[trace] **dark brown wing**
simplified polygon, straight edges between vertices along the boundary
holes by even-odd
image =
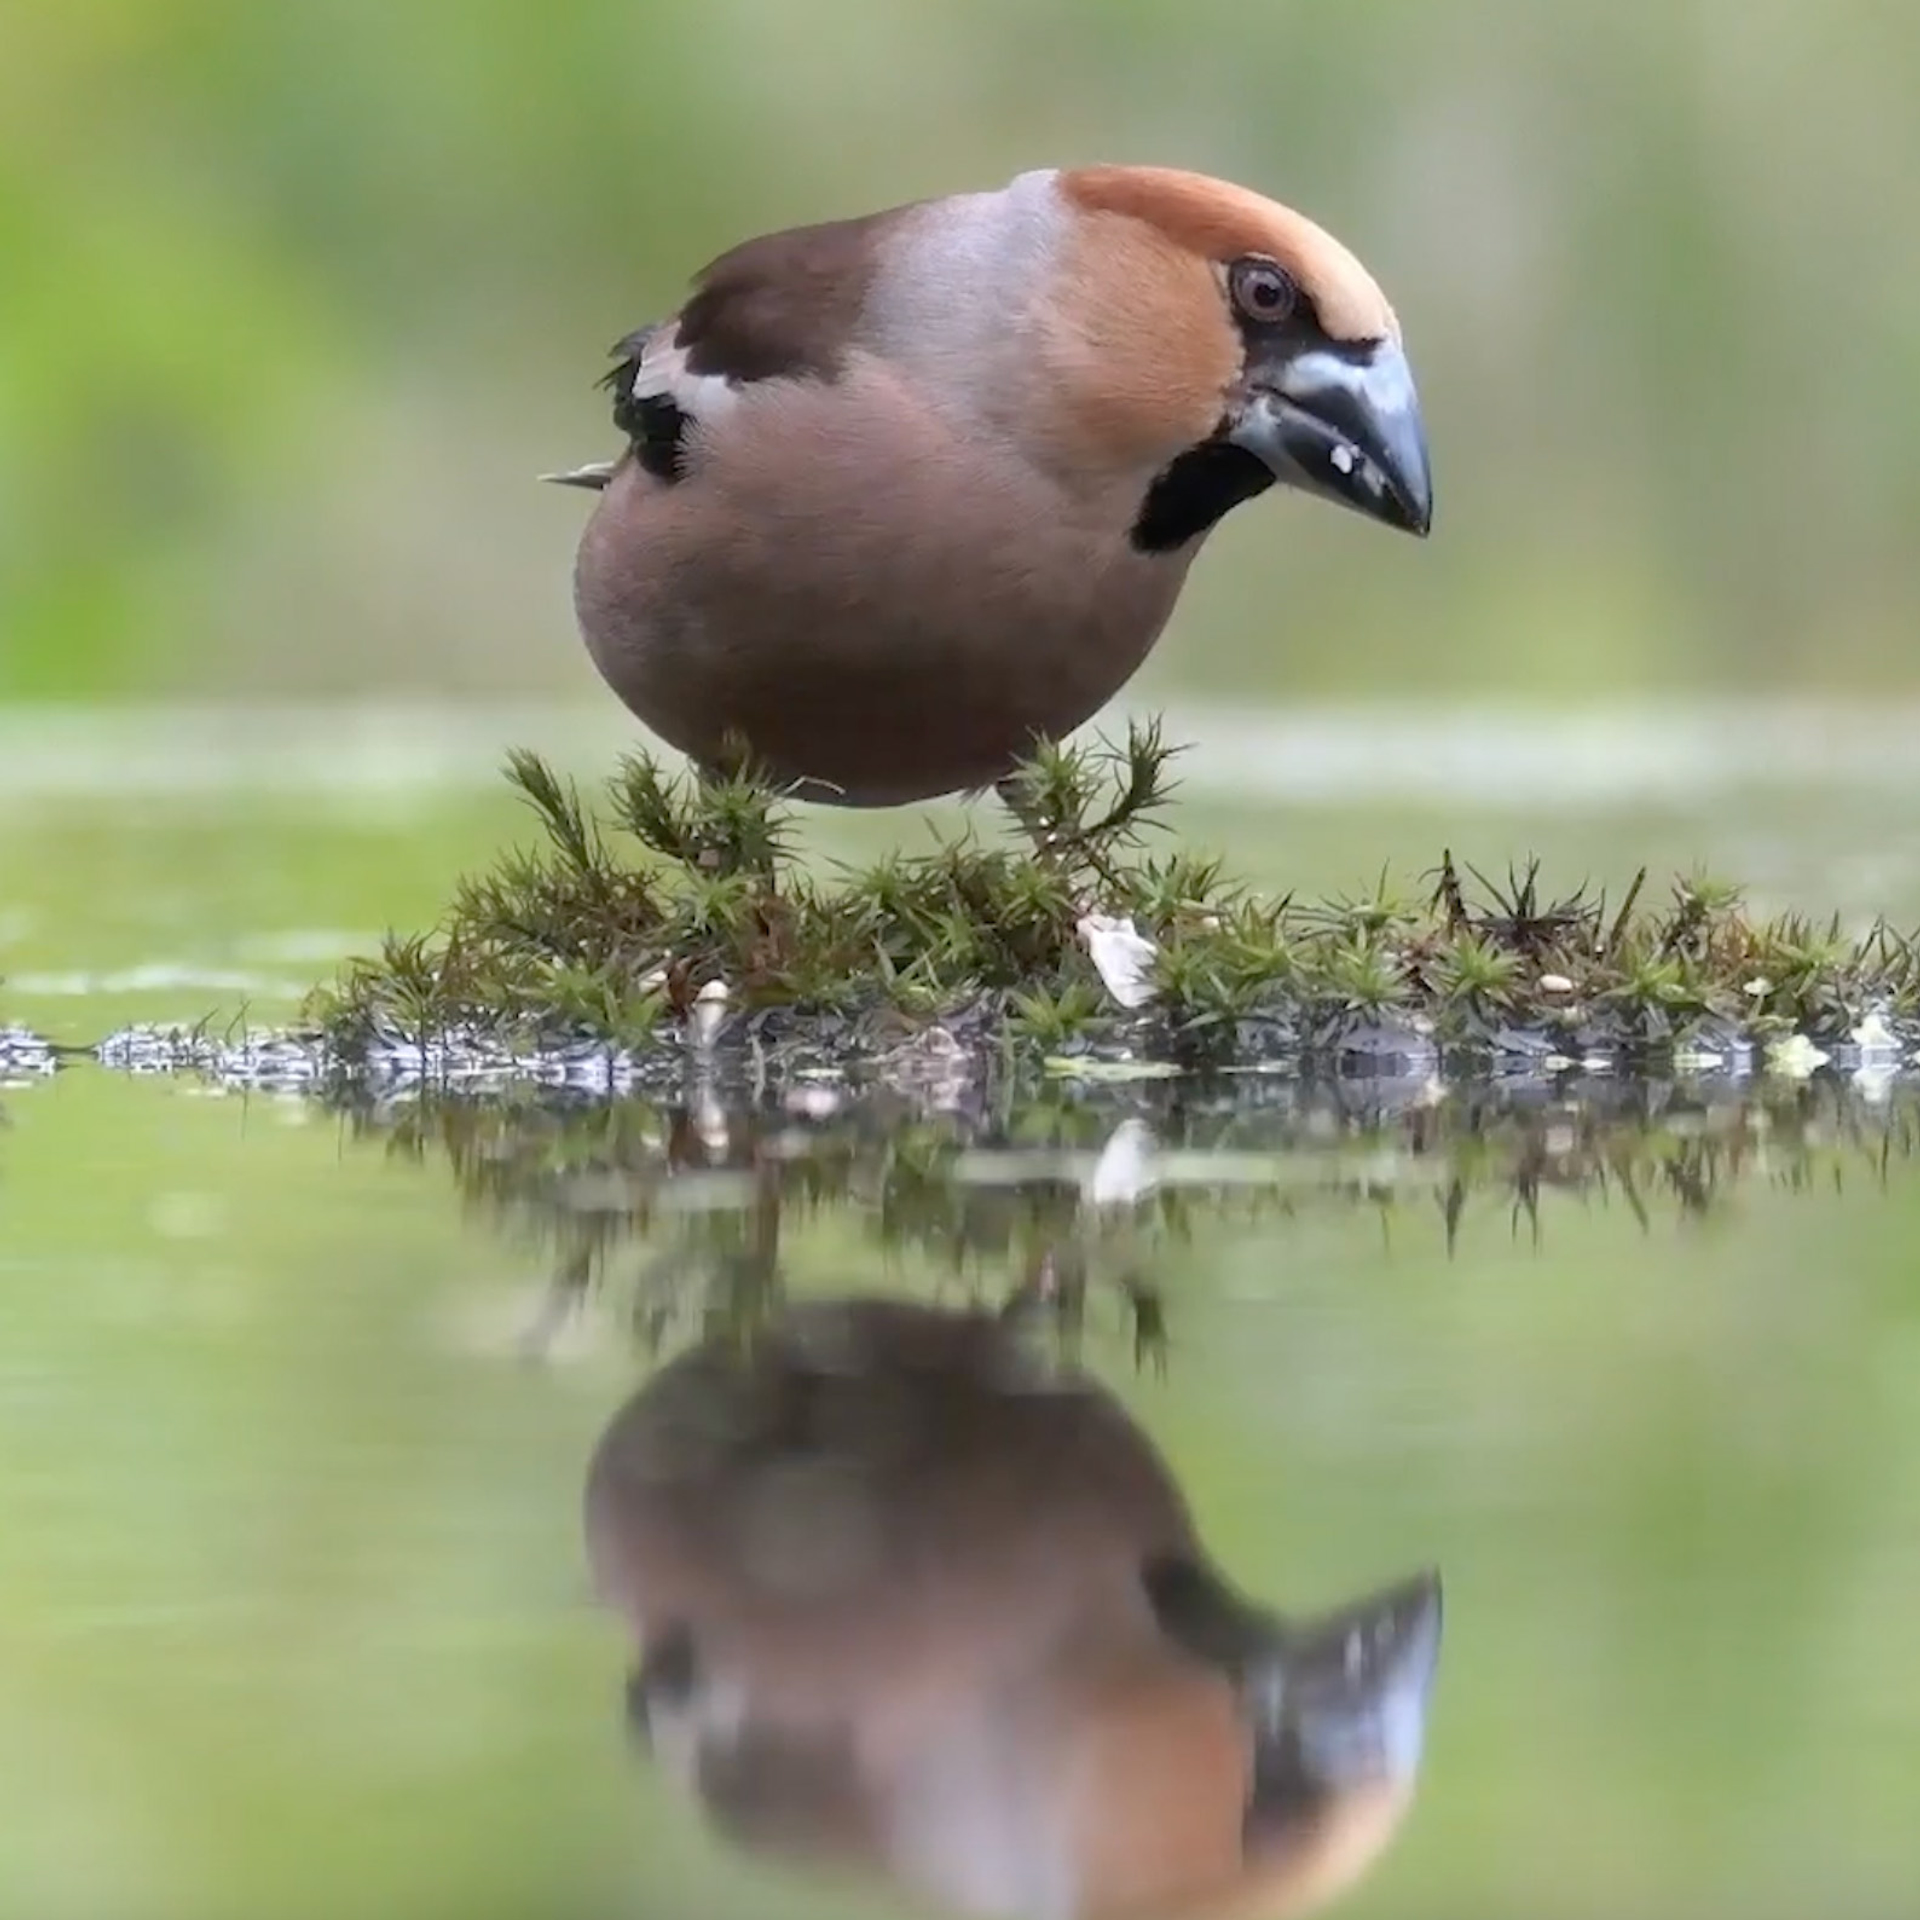
[[[721,255],[696,277],[696,290],[680,313],[675,339],[692,373],[743,382],[784,377],[836,378],[872,282],[881,233],[910,209],[900,207],[865,216],[799,227],[749,240]]]
[[[872,282],[880,233],[908,209],[901,207],[866,216],[799,227],[748,240],[716,258],[696,276],[694,293],[674,318],[633,330],[611,348],[616,363],[601,383],[612,392],[614,425],[631,441],[639,465],[670,484],[684,477],[686,431],[698,412],[698,382],[716,379],[735,385],[780,378],[836,379]]]

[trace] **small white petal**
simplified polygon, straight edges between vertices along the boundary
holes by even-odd
[[[1868,1012],[1859,1025],[1853,1029],[1850,1037],[1855,1044],[1870,1052],[1897,1049],[1899,1044],[1897,1037],[1888,1025],[1881,1010],[1875,1009]]]
[[[1110,994],[1125,1008],[1137,1008],[1153,998],[1156,991],[1150,974],[1157,950],[1153,942],[1139,933],[1130,918],[1088,913],[1079,920],[1077,930]]]

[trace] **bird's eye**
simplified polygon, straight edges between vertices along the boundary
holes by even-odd
[[[1267,324],[1282,322],[1291,315],[1298,301],[1298,289],[1290,276],[1273,262],[1260,259],[1246,259],[1235,263],[1228,278],[1234,304],[1248,319]]]

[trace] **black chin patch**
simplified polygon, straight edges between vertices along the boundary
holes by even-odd
[[[1185,1554],[1158,1554],[1145,1561],[1140,1570],[1141,1584],[1160,1633],[1190,1656],[1229,1673],[1238,1673],[1250,1654],[1273,1637],[1270,1622],[1233,1592],[1216,1573]]]
[[[1271,470],[1255,456],[1226,438],[1214,438],[1186,451],[1156,476],[1148,490],[1129,536],[1133,547],[1145,553],[1163,553],[1176,550],[1211,530],[1231,509],[1261,494],[1275,483]]]

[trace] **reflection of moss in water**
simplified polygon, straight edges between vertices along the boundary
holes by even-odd
[[[848,1100],[831,1113],[571,1101],[534,1094],[482,1101],[442,1097],[347,1108],[352,1130],[411,1160],[446,1158],[467,1201],[494,1223],[553,1249],[549,1327],[588,1294],[610,1289],[649,1350],[689,1330],[746,1329],[783,1296],[782,1230],[837,1212],[892,1261],[908,1255],[972,1293],[1043,1313],[1076,1339],[1091,1302],[1104,1296],[1126,1319],[1140,1356],[1159,1350],[1165,1306],[1150,1274],[1155,1255],[1210,1228],[1241,1229],[1316,1210],[1370,1209],[1405,1217],[1451,1242],[1469,1210],[1496,1207],[1537,1239],[1551,1195],[1616,1199],[1647,1229],[1711,1211],[1742,1184],[1797,1190],[1880,1179],[1915,1146],[1920,1088],[1906,1083],[1873,1098],[1834,1078],[1733,1087],[1601,1079],[1517,1094],[1486,1082],[1431,1099],[1411,1087],[1396,1102],[1377,1083],[1257,1078],[1209,1097],[1164,1084],[932,1117],[895,1097]]]
[[[510,777],[538,814],[546,842],[460,884],[436,937],[390,938],[380,956],[355,963],[308,1008],[334,1059],[352,1069],[396,1056],[593,1043],[647,1058],[678,1058],[680,1042],[750,1054],[777,1071],[800,1055],[845,1064],[940,1025],[978,1052],[1008,1041],[1019,1059],[1118,1053],[1191,1064],[1267,1058],[1406,1055],[1657,1060],[1695,1046],[1761,1057],[1784,1044],[1902,1049],[1920,1009],[1920,962],[1913,942],[1881,926],[1859,940],[1795,916],[1750,918],[1735,889],[1696,877],[1657,900],[1642,875],[1623,900],[1544,891],[1532,866],[1495,883],[1461,871],[1450,856],[1412,893],[1381,882],[1352,897],[1317,903],[1254,897],[1212,861],[1169,845],[1145,851],[1167,797],[1168,752],[1153,729],[1135,729],[1124,749],[1045,750],[1023,769],[1011,800],[1032,844],[1017,849],[962,839],[824,881],[792,866],[778,797],[746,775],[674,784],[645,756],[629,756],[612,782],[605,822],[533,755],[515,755]],[[1133,1012],[1119,1006],[1088,950],[1087,914],[1127,918],[1152,944],[1150,1001]]]

